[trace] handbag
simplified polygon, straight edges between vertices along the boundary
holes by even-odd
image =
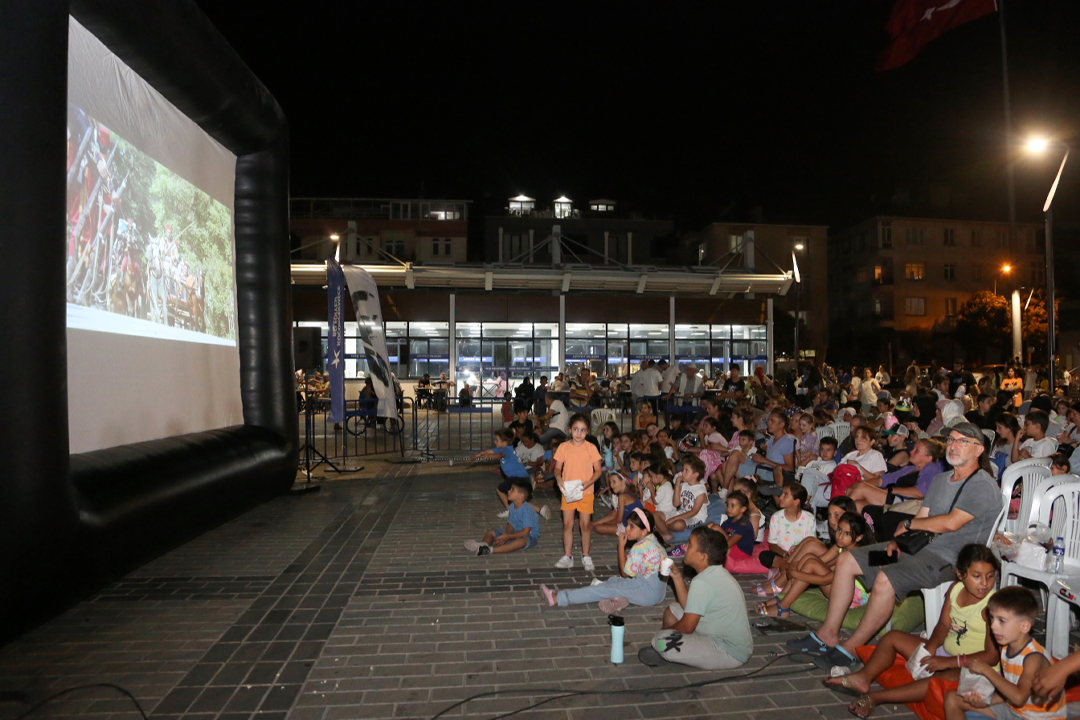
[[[907,532],[894,538],[894,541],[901,552],[910,555],[915,555],[934,541],[939,534],[926,530],[908,530]],[[961,488],[957,491],[949,508],[946,514],[950,513],[955,506],[961,494],[966,487],[967,479],[965,479]]]

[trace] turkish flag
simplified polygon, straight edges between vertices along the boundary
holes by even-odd
[[[949,30],[960,25],[996,11],[996,0],[897,0],[886,29],[892,38],[891,44],[878,58],[876,69],[882,71],[896,68],[912,60],[922,47]]]

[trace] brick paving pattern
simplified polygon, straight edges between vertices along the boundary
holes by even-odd
[[[522,718],[676,718],[720,715],[798,719],[847,717],[846,700],[819,687],[822,671],[781,658],[755,677],[688,689],[677,687],[762,668],[784,652],[783,643],[798,632],[754,617],[756,653],[744,668],[726,673],[641,666],[634,657],[659,626],[663,608],[628,608],[625,664],[609,663],[610,635],[605,616],[594,605],[548,609],[536,589],[541,582],[568,589],[592,580],[583,570],[561,571],[551,567],[561,554],[561,523],[546,520],[540,546],[530,551],[482,559],[465,554],[461,542],[499,524],[490,467],[372,463],[367,478],[324,483],[321,493],[278,498],[154,561],[0,650],[0,690],[22,691],[31,702],[73,685],[111,681],[131,691],[153,717],[163,720],[329,720],[337,718],[428,718],[471,695],[500,689],[517,692],[474,700],[445,714],[449,717],[491,717],[552,697],[540,690],[630,690],[634,693],[561,698],[518,716]],[[76,693],[42,708],[37,717],[138,718],[129,699],[99,688]],[[615,574],[613,538],[593,538],[598,577]],[[16,717],[28,707],[0,695],[0,720]],[[914,717],[905,707],[885,706],[876,715]],[[749,608],[754,580],[744,580]],[[537,500],[555,505],[551,493]]]

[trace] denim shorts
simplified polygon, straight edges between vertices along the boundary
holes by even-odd
[[[531,535],[526,536],[527,543],[523,550],[527,550],[537,546],[539,542],[538,538],[537,538],[530,534]],[[495,537],[496,539],[500,537],[504,534],[504,531],[499,530],[495,530]]]

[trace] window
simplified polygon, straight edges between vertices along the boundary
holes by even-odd
[[[945,313],[947,317],[955,317],[958,313],[958,302],[957,298],[945,298]]]
[[[949,281],[956,281],[956,264],[944,264],[944,280]]]
[[[979,264],[972,264],[972,280],[976,282],[981,282],[984,278],[984,269],[983,265]]]
[[[923,264],[909,264],[911,263],[905,265],[905,278],[908,280],[913,280],[920,281],[924,279],[924,274],[925,268]]]
[[[614,210],[614,205],[594,203],[590,205],[590,209],[594,211],[603,212],[608,212]]]
[[[1046,280],[1045,275],[1045,263],[1038,261],[1034,261],[1030,263],[1030,275],[1029,275],[1032,284],[1044,284]]]
[[[905,311],[908,316],[921,316],[925,315],[925,298],[919,297],[909,297],[905,299]]]
[[[697,262],[699,265],[702,264],[706,256],[706,242],[702,242],[698,244],[697,253]]]
[[[443,240],[443,256],[452,256],[452,244],[451,239],[448,238]]]
[[[875,298],[873,301],[873,316],[882,316],[882,300],[879,298]]]
[[[405,244],[404,240],[399,239],[397,240],[387,240],[385,243],[385,248],[386,252],[400,259],[405,253]]]
[[[869,281],[869,269],[865,267],[861,267],[857,270],[856,277],[856,282],[860,283],[865,283]],[[875,268],[875,271],[879,269],[880,268]]]
[[[922,228],[907,228],[906,232],[907,242],[908,245],[925,245],[925,230]]]
[[[738,253],[742,251],[743,236],[739,234],[730,234],[728,240],[728,252],[733,253]]]
[[[892,227],[891,222],[885,221],[880,224],[879,232],[880,234],[880,247],[883,249],[890,249],[893,247],[892,232]]]
[[[982,238],[980,233],[978,229],[972,227],[971,232],[971,243],[972,247],[982,247]]]
[[[439,239],[436,238],[432,240],[432,256],[439,256],[441,243]]]
[[[956,246],[955,228],[945,228],[943,232],[943,242],[944,246],[951,247]]]
[[[881,284],[884,276],[883,267],[879,265],[874,267],[874,280],[877,284]]]

